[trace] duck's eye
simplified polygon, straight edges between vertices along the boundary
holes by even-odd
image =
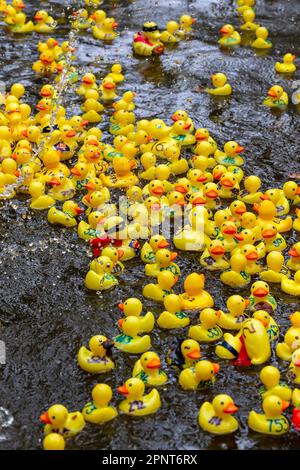
[[[295,336],[295,339],[298,340],[300,338],[297,336]]]
[[[54,420],[55,418],[55,416],[52,416],[51,419]]]
[[[219,403],[222,405],[224,405],[224,402],[222,401]]]
[[[190,349],[190,346],[185,346],[185,349]]]
[[[132,383],[131,384],[130,382],[129,387],[132,387]]]

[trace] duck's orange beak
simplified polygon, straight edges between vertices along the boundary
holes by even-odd
[[[262,288],[260,288],[256,289],[253,293],[253,295],[256,297],[258,297],[262,298],[268,295],[268,291]]]
[[[118,254],[118,259],[122,258],[123,254],[124,256],[124,251],[121,249],[119,249],[117,250]]]
[[[171,261],[173,261],[177,258],[178,254],[177,252],[172,252],[171,255]]]
[[[239,215],[242,215],[243,214],[247,211],[246,208],[245,208],[241,206],[242,207],[240,207],[234,211]]]
[[[49,416],[48,412],[46,412],[41,415],[40,416],[40,421],[45,424],[52,424],[50,419]]]
[[[158,244],[158,248],[166,248],[170,245],[169,244],[166,240],[163,240]]]
[[[201,356],[200,351],[198,349],[194,349],[194,350],[188,353],[187,356],[188,358],[193,359],[199,359]]]
[[[53,178],[49,181],[49,183],[52,187],[61,185],[61,183],[58,178],[55,177]]]
[[[224,26],[220,29],[220,33],[223,34],[227,34],[231,31],[226,27]]]
[[[85,194],[85,199],[88,203],[89,205],[91,203],[91,199],[89,194],[87,194],[86,196]]]
[[[206,192],[205,195],[207,197],[212,199],[216,199],[218,197],[218,193],[214,190],[210,190]]]
[[[116,85],[114,83],[110,82],[106,83],[103,85],[103,89],[104,88],[108,90],[111,90],[115,88]]]
[[[227,226],[229,227],[225,227],[225,229],[223,231],[225,234],[232,235],[236,234],[236,228],[233,226]]]
[[[262,194],[260,197],[261,200],[270,200],[270,199],[269,195],[265,194]]]
[[[245,298],[244,300],[245,304],[245,308],[247,308],[249,306],[250,302],[248,298]]]
[[[191,18],[191,23],[194,24],[196,23],[196,19],[195,18]]]
[[[22,131],[21,134],[23,136],[27,138],[28,136],[28,130],[26,129]]]
[[[214,374],[217,374],[218,373],[220,369],[220,365],[216,363],[212,363],[214,372]]]
[[[20,177],[21,174],[19,170],[18,170],[14,173],[17,178]]]
[[[41,15],[37,14],[34,16],[34,20],[38,21],[42,21],[43,19],[43,17]]]
[[[118,23],[117,22],[113,22],[112,27],[114,29],[116,29],[118,27]]]
[[[187,130],[190,129],[191,125],[191,123],[186,123],[183,125],[183,129]]]
[[[74,168],[70,168],[72,169],[70,170],[72,174],[77,175],[75,176],[80,176],[80,174],[79,170],[75,167]]]
[[[257,253],[253,251],[246,255],[246,259],[250,261],[254,261],[258,259],[258,257]]]
[[[118,306],[121,311],[124,312],[124,304],[123,303],[119,303]]]
[[[276,93],[272,90],[269,90],[268,92],[268,96],[273,97],[271,98],[276,98],[277,97]]]
[[[164,192],[165,192],[163,187],[159,186],[158,186],[152,190],[153,194],[160,195],[164,194]]]
[[[195,137],[196,139],[196,141],[201,141],[206,140],[206,135],[201,133],[196,133]]]
[[[198,198],[195,198],[192,204],[196,206],[199,205],[205,205],[207,201],[205,201],[207,200],[201,197],[196,197]]]
[[[87,77],[83,78],[83,83],[88,84],[92,84],[93,82],[93,81],[90,77]]]
[[[147,368],[152,369],[159,369],[161,366],[161,362],[159,358],[154,358],[148,363]]]
[[[77,206],[76,205],[75,210],[76,214],[79,215],[84,212],[84,211],[81,207]]]
[[[94,14],[90,16],[91,19],[96,20],[96,15]]]
[[[178,121],[180,119],[179,116],[178,116],[175,114],[173,114],[171,118],[174,122]]]
[[[96,188],[97,187],[93,184],[95,183],[89,182],[86,184],[85,183],[85,188],[89,190],[95,190]]]
[[[217,246],[211,249],[211,253],[218,256],[220,255],[220,256],[225,254],[225,249],[221,246]]]
[[[95,146],[99,146],[99,142],[97,140],[93,139],[92,139],[88,141],[88,144],[91,145]]]
[[[274,238],[272,237],[276,236],[276,232],[275,231],[270,229],[265,229],[267,230],[263,230],[262,233],[263,238],[269,239],[267,238]]]
[[[129,392],[125,384],[117,388],[117,391],[122,394],[124,395],[128,395]]]
[[[154,202],[151,206],[151,209],[155,211],[159,210],[161,206],[160,205],[157,201],[155,204]]]
[[[129,165],[130,169],[134,169],[136,165],[136,162],[133,160],[132,159],[129,163]]]
[[[225,179],[221,181],[222,186],[224,186],[226,188],[232,188],[234,185],[234,183],[228,179]]]
[[[236,234],[234,238],[238,241],[243,241],[244,239],[243,235],[241,234]]]
[[[85,120],[80,123],[80,127],[85,127],[89,125],[89,121],[87,120]]]
[[[238,145],[237,149],[235,151],[236,155],[237,154],[241,153],[245,151],[245,148],[239,145]]]
[[[289,407],[290,406],[290,402],[288,401],[282,401],[282,408],[281,406],[282,411],[283,411]]]
[[[295,248],[291,248],[293,249],[289,250],[288,254],[293,257],[299,257],[300,255]]]
[[[61,64],[57,64],[56,67],[57,72],[62,72],[63,70],[63,66]]]
[[[300,186],[298,186],[296,191],[295,194],[298,195],[300,194]]]
[[[48,97],[52,95],[51,94],[50,91],[49,91],[45,90],[47,91],[42,91],[41,90],[40,95],[44,97]]]
[[[150,135],[148,135],[147,138],[147,142],[150,142],[152,140],[152,136]]]
[[[207,177],[204,175],[199,176],[196,180],[198,182],[205,182],[207,181]]]
[[[66,134],[67,137],[70,138],[71,138],[76,136],[76,132],[73,130],[69,130]]]
[[[238,407],[232,402],[233,403],[230,403],[225,407],[223,411],[225,412],[223,413],[231,414],[236,413],[234,412],[238,411]]]
[[[223,174],[220,170],[219,172],[217,171],[215,172],[213,172],[213,176],[215,180],[220,180],[221,176],[222,177]]]
[[[118,324],[121,329],[122,327],[124,320],[123,318],[122,318],[118,320]]]
[[[180,185],[176,185],[174,189],[178,192],[182,193],[180,194],[185,194],[187,193],[187,189]]]
[[[296,59],[296,55],[292,55],[292,61],[295,61]]]
[[[37,104],[36,107],[36,109],[40,110],[38,111],[43,111],[47,109],[45,105],[43,104]]]

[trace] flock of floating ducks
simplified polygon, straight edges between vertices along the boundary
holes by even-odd
[[[78,353],[79,367],[90,374],[109,373],[116,365],[113,355],[113,348],[128,354],[141,355],[132,368],[132,377],[117,389],[124,397],[117,409],[110,405],[113,390],[106,383],[99,383],[92,389],[92,398],[81,411],[69,412],[63,405],[55,404],[40,416],[45,428],[44,449],[65,449],[65,440],[78,434],[87,422],[101,425],[123,413],[133,416],[144,416],[156,412],[162,406],[158,387],[167,384],[168,378],[157,353],[152,350],[150,333],[155,326],[170,331],[189,327],[187,337],[175,350],[167,352],[167,364],[178,371],[178,382],[184,390],[204,390],[214,384],[221,365],[201,357],[200,343],[216,343],[215,353],[218,358],[233,362],[236,367],[266,364],[271,356],[271,344],[276,344],[276,354],[281,360],[290,362],[287,378],[290,383],[300,384],[300,311],[290,315],[291,324],[284,336],[283,342],[278,342],[279,328],[273,317],[277,304],[270,292],[269,284],[275,283],[287,294],[300,297],[300,241],[287,248],[285,233],[300,232],[300,188],[295,181],[289,180],[281,187],[261,191],[261,180],[257,175],[244,176],[243,146],[234,141],[227,141],[221,150],[206,128],[198,128],[185,110],[175,110],[168,124],[163,119],[136,120],[134,91],[126,91],[120,97],[118,88],[125,79],[121,64],[115,63],[99,85],[94,74],[87,71],[80,80],[76,65],[76,49],[67,40],[61,44],[52,37],[38,43],[39,58],[31,67],[37,75],[50,78],[42,88],[35,112],[24,100],[25,90],[21,83],[14,83],[2,100],[0,111],[0,199],[10,199],[20,193],[29,195],[28,205],[34,210],[47,210],[48,223],[68,228],[77,227],[79,238],[87,241],[94,256],[85,278],[86,287],[97,292],[114,289],[125,268],[123,263],[139,255],[145,266],[145,274],[156,281],[143,287],[143,297],[163,304],[164,308],[157,320],[151,311],[143,315],[143,303],[137,298],[130,298],[118,305],[123,317],[117,322],[120,332],[112,340],[103,335],[92,336],[88,348],[82,346]],[[249,411],[248,427],[259,433],[279,435],[289,432],[290,424],[282,412],[293,402],[292,422],[295,429],[300,431],[300,390],[281,383],[279,369],[268,364],[260,372],[263,413]],[[225,285],[238,289],[251,285],[249,299],[236,294],[227,298],[227,311],[214,308],[214,299],[205,289],[205,275],[194,272],[185,277],[183,293],[176,293],[176,285],[181,273],[169,240],[159,230],[168,219],[174,224],[173,244],[184,258],[184,251],[198,252],[201,270],[215,271]],[[184,14],[178,22],[171,20],[161,34],[155,22],[147,22],[133,38],[133,51],[139,55],[162,54],[167,44],[177,43],[191,36],[195,19]],[[213,434],[227,434],[238,430],[239,422],[233,415],[239,409],[229,395],[221,394],[200,406],[198,422],[201,428]],[[27,21],[22,0],[13,0],[12,5],[0,0],[1,17],[13,34],[36,32],[49,34],[55,30],[56,22],[43,10],[36,13],[33,21]],[[72,13],[72,27],[76,30],[91,30],[95,38],[111,42],[116,36],[117,23],[99,8],[99,0],[85,0],[85,8]],[[243,35],[257,36],[249,42],[253,48],[266,49],[272,47],[266,28],[255,23],[255,0],[238,0],[237,11],[244,21],[240,28]],[[60,101],[60,89],[65,79],[82,100],[80,115],[70,115]],[[281,86],[273,85],[262,104],[283,112],[288,106],[288,96]],[[212,87],[205,90],[212,95],[227,96],[233,92],[225,73],[219,72],[211,76]],[[242,38],[231,24],[221,27],[220,46],[237,47]],[[296,71],[295,56],[288,52],[275,66],[277,73],[292,74]],[[103,142],[99,127],[104,112],[110,114],[112,143]],[[118,207],[111,202],[111,196],[122,193],[126,195]],[[199,319],[194,322],[195,313],[199,313]]]

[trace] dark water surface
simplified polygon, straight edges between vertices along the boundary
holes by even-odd
[[[280,82],[291,95],[293,80],[277,76],[273,64],[289,50],[299,55],[299,31],[300,9],[299,0],[257,0],[256,20],[269,28],[274,47],[270,52],[259,56],[250,48],[240,47],[229,53],[221,53],[217,44],[219,28],[227,22],[239,25],[235,10],[235,1],[184,0],[157,1],[139,0],[135,1],[105,1],[102,8],[119,23],[120,36],[110,45],[104,45],[92,38],[91,33],[80,34],[78,45],[78,61],[83,69],[96,73],[98,79],[103,78],[113,62],[122,62],[126,78],[119,90],[133,89],[137,94],[136,119],[158,116],[167,120],[177,108],[185,108],[199,127],[207,127],[220,145],[232,138],[247,148],[245,172],[258,174],[263,180],[264,188],[282,185],[289,172],[300,171],[299,154],[299,114],[292,104],[282,116],[272,114],[261,103],[270,86]],[[48,225],[45,213],[29,211],[25,198],[1,203],[0,256],[0,339],[5,341],[7,349],[7,364],[0,367],[0,449],[35,449],[41,447],[42,427],[39,422],[39,414],[55,403],[62,403],[72,410],[83,408],[95,384],[104,380],[112,386],[116,403],[116,388],[128,378],[136,358],[116,353],[118,368],[108,377],[91,377],[77,367],[77,351],[92,335],[102,333],[111,337],[116,334],[119,315],[118,302],[135,295],[141,298],[142,285],[146,283],[142,265],[138,259],[128,262],[117,289],[100,297],[86,290],[83,282],[89,263],[86,244],[77,237],[76,230],[59,229]],[[142,420],[123,416],[102,427],[87,425],[81,434],[68,442],[67,447],[77,449],[271,449],[299,447],[299,436],[293,431],[281,438],[268,438],[249,431],[246,422],[250,409],[260,410],[258,368],[243,370],[222,362],[219,377],[213,389],[205,392],[183,392],[177,383],[177,376],[163,363],[171,378],[162,393],[162,409],[157,413]],[[26,86],[28,101],[36,104],[42,80],[35,78],[31,68],[32,61],[37,59],[36,45],[41,36],[34,34],[19,38],[14,37],[2,27],[0,31],[0,78],[9,85],[18,80]],[[197,25],[192,39],[166,51],[160,58],[132,58],[131,44],[133,35],[147,18],[156,20],[161,28],[171,19],[177,19],[186,11],[197,18]],[[200,403],[222,392],[229,393],[240,408],[238,414],[240,429],[232,437],[215,437],[204,432],[198,427],[197,418]],[[233,96],[226,100],[216,101],[196,91],[198,84],[207,85],[211,72],[225,71],[234,90]],[[66,39],[69,30],[63,16],[69,2],[49,2],[27,1],[26,13],[31,15],[40,8],[46,8],[59,22],[56,37],[60,40]],[[279,303],[275,316],[283,333],[287,326],[289,314],[299,306],[295,300],[271,288]],[[206,287],[215,297],[217,308],[225,307],[226,298],[233,293],[212,274],[206,274]],[[178,333],[165,333],[156,329],[151,335],[154,348],[163,358]],[[178,293],[186,274],[199,269],[198,256],[180,254],[179,261],[182,272]],[[274,351],[271,363],[280,367],[284,377],[288,364],[277,360]],[[145,300],[143,306],[158,314],[162,306]],[[70,91],[66,97],[66,103],[74,103],[74,114],[80,103]],[[215,361],[214,346],[203,345],[202,351]],[[107,129],[108,118],[104,118],[100,129]],[[293,232],[289,242],[297,241]],[[241,293],[250,294],[248,288]]]

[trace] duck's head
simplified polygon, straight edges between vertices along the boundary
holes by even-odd
[[[121,109],[114,114],[114,117],[115,121],[119,123],[120,125],[125,126],[129,124],[133,124],[135,121],[135,117],[134,113],[123,109]]]
[[[270,200],[276,205],[280,199],[282,195],[282,191],[280,189],[276,188],[273,188],[268,190],[260,197],[262,201],[263,200]]]
[[[222,234],[226,236],[233,237],[237,234],[237,229],[236,224],[232,221],[228,220],[221,225],[221,230]]]
[[[237,254],[232,255],[230,259],[230,264],[232,271],[239,273],[240,272],[245,270],[247,264],[247,260],[244,255],[240,253],[235,253]]]
[[[218,416],[225,417],[226,415],[235,413],[238,409],[234,402],[230,396],[225,394],[220,394],[215,397],[212,402],[212,405]]]
[[[149,243],[152,250],[156,252],[159,249],[167,248],[169,247],[169,243],[165,238],[164,236],[157,234],[158,235],[154,235],[150,238]]]
[[[291,362],[296,368],[299,368],[298,371],[300,371],[300,352],[300,348],[298,348],[293,352]]]
[[[50,407],[47,412],[43,413],[40,417],[41,422],[45,424],[48,424],[54,426],[58,428],[62,427],[66,421],[68,417],[68,412],[67,408],[62,405],[58,404],[57,404]]]
[[[266,366],[261,370],[260,374],[260,378],[265,387],[268,389],[272,388],[279,384],[280,378],[280,373],[278,369],[276,367],[272,366]]]
[[[157,250],[155,257],[156,258],[156,262],[162,267],[167,266],[176,259],[178,255],[176,252],[172,252],[166,248],[161,249]]]
[[[36,109],[40,112],[47,113],[45,112],[50,112],[52,108],[52,100],[49,98],[42,98],[38,103],[36,106]]]
[[[269,396],[263,400],[262,408],[266,415],[272,417],[280,416],[282,412],[283,411],[287,408],[289,407],[290,403],[286,401],[284,401],[279,397],[275,395],[271,395]]]
[[[289,199],[294,199],[295,197],[296,196],[300,194],[300,186],[298,186],[298,184],[293,181],[287,181],[283,186],[283,191],[285,196]]]
[[[83,155],[87,163],[97,163],[101,157],[101,153],[99,149],[99,147],[92,145],[87,145],[84,151]]]
[[[40,136],[40,128],[37,126],[31,125],[26,129],[21,132],[22,136],[26,137],[30,142],[34,142],[35,143],[39,140]]]
[[[18,99],[20,99],[25,93],[25,88],[23,84],[19,83],[14,83],[11,88],[9,93]]]
[[[164,157],[170,162],[175,162],[179,160],[180,154],[181,153],[180,148],[175,142],[174,144],[167,147],[164,152]]]
[[[246,257],[247,261],[251,262],[259,260],[258,259],[258,255],[257,250],[255,246],[251,244],[246,244],[241,247],[241,253]]]
[[[104,248],[101,253],[102,256],[106,256],[111,259],[111,260],[114,264],[123,256],[124,252],[122,249],[118,249],[114,247],[110,246],[108,246]]]
[[[174,206],[178,206],[183,207],[186,203],[184,196],[181,192],[176,191],[172,191],[168,193],[168,197],[169,205],[170,207]]]
[[[107,18],[103,21],[102,26],[103,29],[108,30],[116,30],[118,26],[118,24],[115,20],[115,19],[111,17],[112,18]]]
[[[179,178],[174,184],[174,189],[175,191],[180,193],[183,195],[187,194],[191,188],[191,184],[188,178],[184,177],[183,178]]]
[[[83,178],[87,173],[88,169],[87,163],[83,162],[79,162],[70,170],[71,172],[74,176]]]
[[[102,10],[96,10],[90,18],[97,24],[100,25],[106,18],[106,12]]]
[[[134,316],[127,316],[129,317],[122,318],[118,320],[118,324],[121,328],[123,333],[128,336],[135,337],[139,334],[140,330],[140,323],[138,317]]]
[[[195,367],[195,374],[198,380],[201,381],[208,381],[212,379],[218,373],[220,368],[219,364],[210,362],[211,361],[206,360],[202,360],[198,362],[197,363]]]
[[[225,37],[232,35],[234,31],[235,31],[233,26],[230,24],[226,24],[222,26],[220,30],[221,35]]]
[[[152,196],[150,196],[146,198],[144,202],[144,205],[149,212],[156,213],[160,211],[161,207],[160,201],[158,197]]]
[[[112,65],[111,70],[112,73],[118,73],[116,74],[122,73],[122,67],[120,63],[116,63]]]
[[[202,183],[206,183],[207,182],[207,178],[206,176],[201,170],[197,169],[193,168],[195,169],[190,169],[187,174],[187,178],[188,178],[192,186],[197,186]]]
[[[207,202],[206,198],[203,195],[202,191],[199,190],[194,192],[189,199],[189,203],[193,205],[195,207],[201,206],[203,207]]]
[[[199,343],[195,340],[191,339],[185,339],[181,344],[181,351],[182,355],[185,360],[192,360],[197,361],[199,360],[201,356],[200,347]]]
[[[60,161],[60,156],[58,151],[54,149],[50,149],[45,152],[42,158],[43,162],[44,165],[50,170],[56,168]]]
[[[196,23],[196,19],[192,17],[189,15],[182,15],[180,18],[180,27],[183,29],[188,29],[193,25]]]
[[[124,93],[122,97],[128,104],[132,102],[134,99],[136,95],[137,94],[133,91],[129,90]],[[138,130],[142,130],[146,131],[146,129],[144,129],[141,127],[139,127]]]
[[[215,257],[222,257],[225,253],[225,249],[222,240],[215,239],[210,242],[208,246],[208,249],[211,255],[212,255]]]
[[[63,211],[67,212],[75,216],[82,214],[84,211],[77,203],[72,200],[68,200],[70,201],[65,201],[63,205]]]
[[[105,221],[104,225],[104,229],[106,233],[109,237],[121,239],[122,237],[123,239],[123,235],[126,235],[126,230],[127,226],[126,221],[123,217],[119,216],[111,216]]]
[[[286,53],[283,58],[283,62],[286,64],[291,64],[296,60],[296,56],[295,55],[290,53]]]
[[[242,315],[249,304],[249,300],[248,299],[244,299],[242,296],[238,295],[231,295],[227,300],[226,304],[229,311],[229,312],[235,316],[239,316]]]
[[[33,199],[38,197],[44,194],[45,188],[44,184],[38,181],[32,181],[29,186],[29,192],[31,196]]]
[[[284,336],[284,341],[291,349],[293,351],[299,348],[300,348],[300,327],[296,326],[291,326],[287,331]]]
[[[145,386],[142,380],[141,380],[137,378],[131,378],[126,381],[124,385],[123,385],[117,388],[118,392],[124,395],[129,399],[130,397],[130,400],[136,400],[140,399],[143,395],[145,391]]]
[[[126,194],[127,199],[131,202],[138,202],[142,200],[142,190],[139,186],[135,186],[135,185],[127,189]]]
[[[241,242],[244,244],[248,244],[252,245],[254,244],[256,240],[256,236],[252,229],[244,229],[238,233],[235,238],[240,242]]]
[[[199,317],[200,323],[207,329],[209,329],[215,327],[219,319],[221,314],[219,310],[215,310],[211,308],[205,308],[200,312]]]
[[[229,141],[225,143],[224,147],[224,151],[227,155],[232,156],[234,156],[245,151],[245,148],[239,145],[237,142],[233,141]]]
[[[157,24],[154,22],[145,22],[143,25],[143,29],[144,35],[145,37],[150,39],[157,40],[160,38],[160,32],[159,32]]]
[[[2,162],[1,167],[1,171],[5,174],[15,175],[15,174],[17,170],[17,165],[16,161],[12,158],[5,158]]]
[[[232,213],[235,217],[240,218],[243,214],[247,212],[247,209],[245,203],[241,201],[237,200],[234,200],[230,205],[230,209]]]
[[[275,271],[275,272],[279,272],[282,267],[284,263],[284,257],[281,252],[273,251],[272,251],[267,255],[266,259],[267,265],[269,269]]]
[[[248,211],[244,213],[241,218],[240,221],[241,226],[245,229],[253,229],[256,225],[257,218],[255,214],[249,211]]]
[[[278,232],[276,226],[273,224],[269,223],[264,225],[261,231],[261,236],[262,234],[263,239],[266,243],[271,242],[277,237]]]
[[[145,371],[151,371],[160,369],[161,365],[161,361],[159,357],[155,352],[149,351],[147,352],[146,352],[140,357],[140,361],[142,366]]]
[[[221,228],[222,224],[228,221],[232,221],[232,216],[228,208],[224,209],[220,209],[214,213],[214,220],[217,226]]]
[[[250,193],[254,193],[258,191],[259,190],[261,185],[261,181],[259,177],[255,175],[251,175],[247,177],[246,176],[244,183],[245,190]]]
[[[134,160],[130,160],[126,157],[115,157],[113,160],[113,168],[116,174],[120,176],[124,176],[131,172],[131,170],[135,167],[135,163]]]
[[[284,91],[283,87],[282,87],[279,85],[275,85],[271,87],[268,92],[268,96],[274,99],[279,99],[283,93]]]
[[[99,211],[92,211],[88,216],[88,222],[92,228],[97,229],[95,228],[100,228],[101,225],[102,227],[105,221],[105,217],[103,213]]]
[[[9,142],[11,141],[11,132],[9,127],[7,126],[0,126],[0,140],[3,140]]]
[[[165,189],[163,185],[160,180],[156,179],[157,180],[153,180],[148,184],[148,188],[150,195],[157,197],[161,197],[164,193],[165,195]]]
[[[140,316],[143,306],[141,301],[137,298],[129,298],[123,303],[118,304],[118,306],[125,316]]]
[[[149,134],[155,139],[161,140],[167,137],[172,127],[168,127],[162,119],[158,119],[153,119],[148,125]]]
[[[95,190],[97,191],[92,191],[91,193],[86,195],[85,198],[91,207],[96,208],[100,206],[106,202],[106,198],[103,192],[99,191]]]
[[[251,286],[251,295],[258,298],[263,298],[270,294],[270,290],[269,286],[266,282],[262,281],[255,281]]]
[[[106,355],[108,350],[110,352],[114,344],[113,341],[109,340],[106,336],[102,335],[95,335],[90,339],[89,343],[89,347],[91,351],[94,355],[102,357]]]
[[[224,174],[228,171],[226,167],[224,165],[220,165],[220,164],[214,167],[212,171],[212,174],[214,181],[220,181],[220,180]]]
[[[237,184],[237,180],[234,174],[230,172],[226,171],[221,177],[220,179],[220,183],[223,187],[225,189],[229,190],[233,188]]]
[[[196,130],[195,137],[197,142],[200,142],[208,140],[210,136],[209,131],[205,128],[199,128]]]
[[[273,220],[276,216],[276,207],[272,201],[268,200],[264,200],[257,208],[258,214],[261,219],[268,220]],[[253,208],[256,209],[256,206]]]
[[[43,86],[40,91],[40,96],[42,96],[42,98],[52,98],[54,94],[54,87],[51,85],[47,84]]]
[[[164,304],[166,311],[173,313],[180,311],[181,311],[182,305],[182,304],[181,300],[179,296],[175,294],[169,294],[171,295],[167,295],[164,299]]]
[[[96,127],[91,127],[87,132],[86,138],[87,138],[88,140],[89,136],[93,136],[93,138],[94,138],[98,141],[98,145],[102,138],[102,133],[101,129],[100,129]]]
[[[214,87],[222,87],[226,84],[227,80],[227,76],[223,73],[219,72],[211,75],[211,80]]]
[[[293,246],[288,252],[291,257],[296,260],[296,259],[300,259],[300,242],[298,242],[293,245]]]
[[[265,328],[268,328],[270,321],[271,317],[270,317],[269,313],[264,310],[256,310],[253,315],[253,317],[261,322]]]
[[[260,26],[262,27],[258,27],[255,32],[258,39],[261,39],[266,40],[268,37],[269,33],[268,28]]]
[[[178,135],[188,134],[191,127],[191,123],[187,121],[186,122],[182,120],[175,121],[172,127],[173,132]]]
[[[60,128],[61,136],[63,140],[67,140],[75,137],[76,136],[76,132],[74,130],[70,125],[66,124]]]
[[[47,21],[49,17],[48,12],[44,10],[41,10],[37,12],[34,17],[34,20],[38,22],[38,23],[42,23]]]
[[[195,150],[196,155],[194,157],[198,156],[207,157],[211,156],[214,153],[215,149],[212,143],[206,140],[201,140],[197,145],[196,149]],[[208,166],[209,162],[207,162],[207,164],[203,170],[205,170]],[[195,164],[195,158],[193,158],[194,166]]]
[[[116,136],[113,141],[114,146],[117,150],[121,150],[123,146],[127,143],[128,143],[128,139],[127,137],[123,135],[118,135],[120,136]]]
[[[255,13],[253,9],[251,8],[249,8],[245,10],[244,11],[242,15],[245,23],[250,22],[254,22],[255,18]]]
[[[160,272],[157,277],[158,284],[161,288],[162,289],[170,291],[177,281],[178,279],[178,277],[176,276],[171,272],[167,270],[164,270]]]
[[[99,147],[100,145],[99,138],[95,135],[97,134],[92,133],[89,133],[85,136],[84,141],[84,145],[86,146],[90,146]]]
[[[31,160],[32,156],[30,151],[26,148],[16,148],[13,154],[12,153],[12,158],[16,160],[19,166],[29,162]]]
[[[253,7],[255,5],[255,1],[257,0],[243,0],[243,4],[248,7]]]
[[[178,110],[174,112],[171,118],[174,122],[181,121],[182,121],[186,122],[188,118],[188,115],[186,111],[182,110]]]
[[[96,110],[99,108],[99,102],[98,104],[99,96],[100,96],[98,91],[92,87],[85,92],[85,101],[83,105],[83,107],[85,111]],[[94,100],[92,101],[87,101],[89,100]]]
[[[85,85],[94,85],[96,83],[96,79],[95,75],[91,73],[88,73],[84,75],[82,79],[82,83]]]
[[[97,408],[98,407],[102,407],[107,406],[107,405],[110,401],[112,398],[112,391],[110,386],[104,383],[100,383],[95,385],[92,391],[92,397],[93,401]]]
[[[199,274],[194,272],[187,276],[184,282],[184,289],[187,294],[192,297],[201,294],[204,288],[205,278],[204,274]]]
[[[24,4],[23,0],[12,0],[12,6],[17,10],[22,11],[25,7],[25,2]]]

